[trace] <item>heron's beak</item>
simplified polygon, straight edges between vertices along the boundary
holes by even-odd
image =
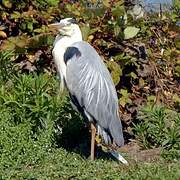
[[[57,30],[63,28],[65,25],[62,23],[54,23],[47,26],[52,30]]]

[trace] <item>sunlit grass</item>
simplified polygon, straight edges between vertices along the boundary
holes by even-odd
[[[79,154],[71,153],[63,149],[56,149],[49,153],[47,153],[45,157],[41,161],[34,165],[28,164],[25,165],[20,168],[12,168],[1,171],[1,179],[11,178],[14,179],[167,179],[167,180],[171,179],[175,180],[180,178],[180,174],[179,170],[180,166],[180,162],[166,162],[164,161],[148,163],[134,163],[127,166],[120,164],[114,160],[110,160],[96,159],[93,163],[90,159],[85,159],[81,156]]]

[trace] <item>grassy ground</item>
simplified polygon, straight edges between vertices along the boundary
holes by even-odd
[[[45,155],[42,161],[32,165],[28,164],[21,167],[9,169],[4,170],[1,174],[0,179],[34,179],[32,180],[39,179],[155,179],[180,180],[180,162],[167,162],[163,161],[147,163],[133,163],[128,166],[125,166],[111,159],[100,159],[102,158],[97,159],[93,162],[88,159],[84,159],[78,154],[72,153],[67,151],[63,149],[58,149]]]

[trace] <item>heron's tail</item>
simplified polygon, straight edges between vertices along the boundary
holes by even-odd
[[[111,154],[113,156],[119,161],[123,163],[124,164],[128,165],[128,162],[124,159],[120,153],[119,153],[109,145],[113,143],[112,140],[112,138],[110,134],[109,134],[99,126],[97,127],[98,129],[98,135],[100,135],[103,139],[105,146]],[[120,142],[122,146],[122,142],[124,145],[124,139],[122,140],[121,138],[119,142]],[[120,133],[120,136],[121,137],[124,137],[122,136],[121,135]]]
[[[109,125],[109,131],[113,139],[113,140],[116,144],[116,145],[120,147],[124,145],[124,140],[122,128],[122,125],[118,115],[117,116],[117,117],[112,120],[111,121]]]

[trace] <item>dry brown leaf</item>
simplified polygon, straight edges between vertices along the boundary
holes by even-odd
[[[0,37],[5,38],[3,39],[7,38],[7,34],[3,31],[0,30]]]

